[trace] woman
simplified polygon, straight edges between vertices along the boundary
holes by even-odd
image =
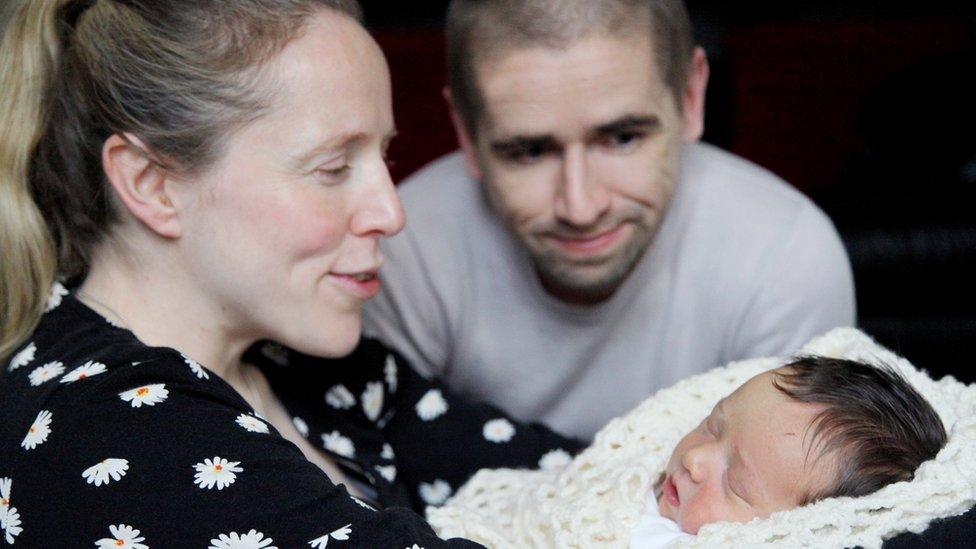
[[[494,409],[461,404],[373,341],[359,345],[361,304],[379,291],[380,240],[399,231],[404,218],[383,158],[394,132],[387,67],[380,51],[357,21],[354,3],[343,0],[96,0],[82,1],[24,1],[5,34],[0,75],[0,292],[3,296],[0,449],[0,515],[5,543],[29,546],[170,547],[428,547],[469,543],[439,541],[420,517],[402,506],[438,504],[479,467],[535,466],[544,455],[549,462],[573,444],[541,428],[516,426]]]

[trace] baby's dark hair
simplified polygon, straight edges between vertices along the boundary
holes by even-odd
[[[774,387],[795,401],[825,406],[811,423],[810,451],[816,450],[816,460],[829,453],[837,456],[837,472],[833,483],[820,493],[809,494],[804,504],[831,497],[868,495],[891,483],[911,480],[922,463],[935,457],[948,439],[941,419],[931,406],[896,370],[886,365],[871,365],[855,361],[815,356],[798,357],[775,373]]]

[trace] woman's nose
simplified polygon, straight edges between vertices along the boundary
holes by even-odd
[[[384,163],[372,183],[366,187],[365,192],[361,198],[358,210],[353,216],[351,229],[353,233],[362,236],[371,236],[382,237],[391,236],[399,232],[405,224],[405,214],[394,184],[390,175]]]

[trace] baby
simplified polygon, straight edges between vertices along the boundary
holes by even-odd
[[[911,480],[920,464],[933,458],[948,440],[943,424],[931,405],[892,369],[847,360],[805,356],[775,370],[755,376],[715,406],[706,420],[680,440],[630,542],[633,549],[659,547],[697,533],[701,526],[718,521],[745,522],[830,497],[866,495],[894,482]]]

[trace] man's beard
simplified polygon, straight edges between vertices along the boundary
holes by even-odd
[[[554,296],[569,303],[581,305],[589,305],[599,303],[611,297],[633,271],[646,253],[658,227],[650,227],[641,223],[635,223],[634,232],[622,249],[610,257],[593,260],[571,261],[551,247],[541,251],[530,251],[535,269],[544,287]]]

